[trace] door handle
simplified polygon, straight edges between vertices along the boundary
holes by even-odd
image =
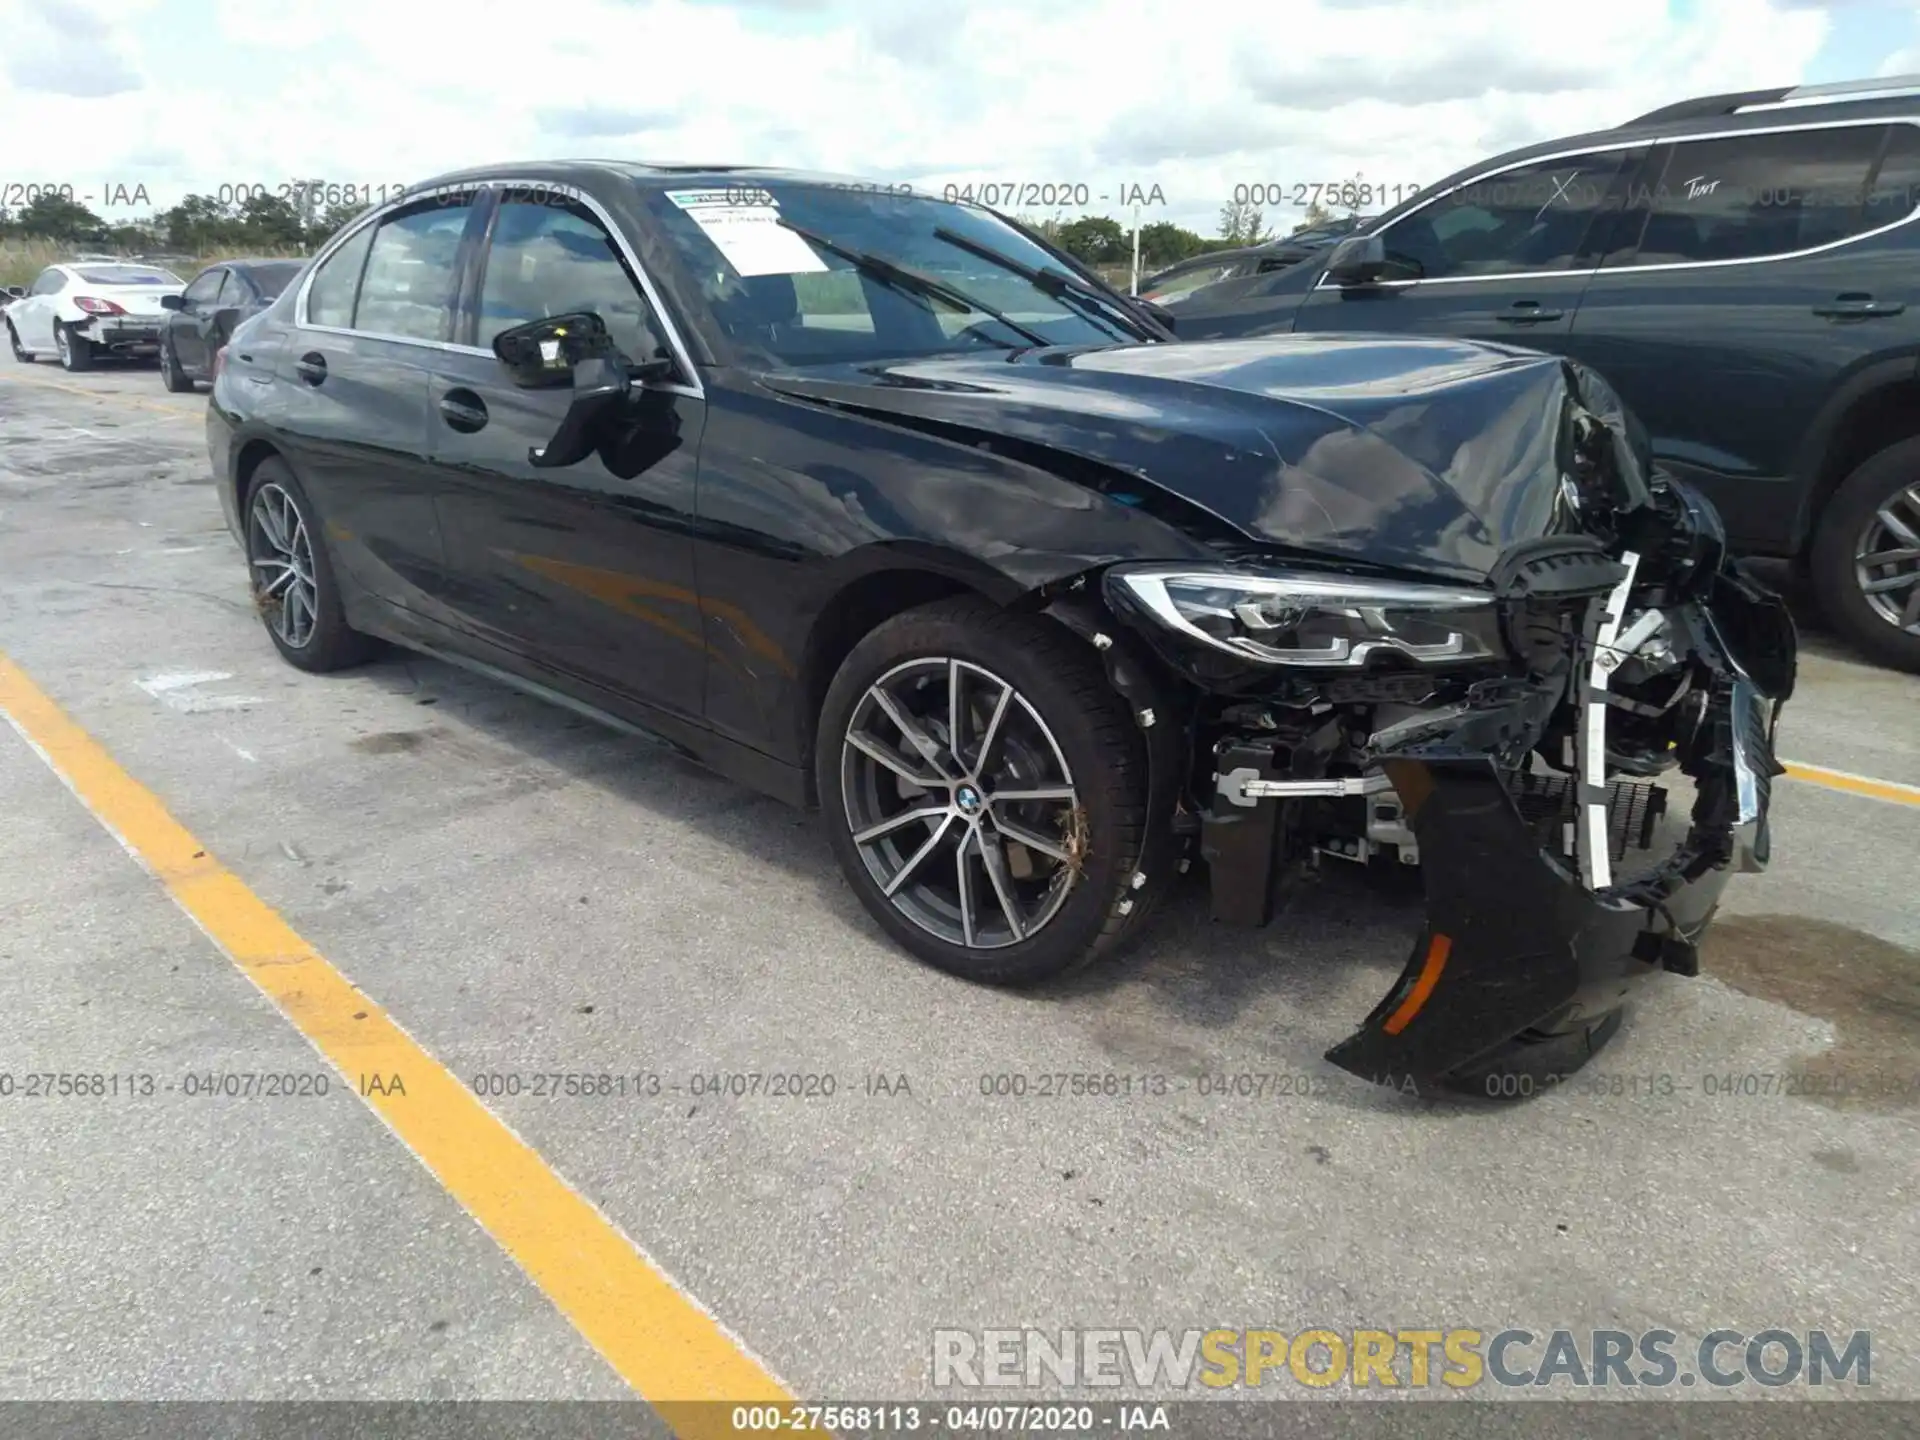
[[[299,378],[310,385],[318,387],[327,376],[327,366],[324,356],[317,352],[308,352],[297,361],[294,368]]]
[[[488,423],[489,415],[484,403],[476,393],[461,387],[451,391],[437,403],[444,422],[458,433],[475,433]]]
[[[1869,295],[1862,293],[1844,293],[1828,304],[1813,307],[1813,314],[1824,317],[1839,319],[1894,315],[1902,313],[1905,308],[1904,303],[1891,301],[1876,301]]]
[[[1564,312],[1558,309],[1541,309],[1537,301],[1517,301],[1502,311],[1495,312],[1494,319],[1504,323],[1526,324],[1560,320]]]

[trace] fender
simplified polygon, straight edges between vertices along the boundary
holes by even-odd
[[[1831,489],[1845,476],[1833,476],[1833,483],[1821,489],[1820,476],[1824,461],[1848,412],[1873,393],[1895,385],[1920,380],[1920,350],[1909,356],[1869,361],[1839,383],[1822,406],[1794,458],[1791,473],[1800,484],[1800,500],[1789,542],[1794,553],[1803,548]]]

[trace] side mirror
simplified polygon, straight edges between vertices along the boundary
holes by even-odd
[[[645,359],[630,358],[614,343],[602,318],[592,311],[580,311],[538,319],[505,329],[494,337],[493,350],[514,383],[522,388],[556,388],[574,384],[574,368],[584,360],[604,358],[614,362],[628,378],[642,382],[668,378],[673,372],[673,361],[653,354],[660,348],[653,334],[643,326],[640,340],[649,353]]]
[[[181,294],[173,293],[162,295],[159,299],[159,303],[162,309],[170,311],[182,311],[185,307],[185,301]]]
[[[10,285],[5,287],[3,292],[8,300],[24,298],[26,293],[25,287],[17,285]]]
[[[1384,240],[1378,235],[1348,237],[1333,247],[1326,269],[1326,277],[1339,286],[1363,286],[1378,283],[1387,268]]]

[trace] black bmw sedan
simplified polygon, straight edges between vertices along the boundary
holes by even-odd
[[[178,295],[162,296],[160,303],[169,313],[160,331],[158,360],[162,382],[169,391],[188,392],[212,376],[213,356],[222,348],[236,325],[276,300],[306,265],[303,259],[225,259],[202,269]]]
[[[1373,862],[1422,868],[1429,912],[1399,981],[1331,1059],[1357,1074],[1406,1087],[1524,1093],[1578,1067],[1613,1032],[1634,984],[1659,969],[1693,972],[1698,938],[1730,873],[1765,865],[1773,724],[1794,683],[1794,634],[1780,604],[1729,561],[1712,507],[1650,466],[1644,437],[1601,378],[1571,363],[1491,343],[1357,335],[1178,344],[1155,318],[994,213],[879,186],[764,170],[578,162],[503,166],[449,175],[355,221],[219,354],[208,424],[213,470],[270,639],[291,664],[316,673],[355,664],[382,641],[429,653],[670,744],[750,786],[820,810],[848,881],[880,926],[912,954],[971,980],[1030,983],[1100,956],[1138,930],[1175,874],[1203,864],[1217,919],[1259,925],[1305,866]],[[1686,823],[1663,824],[1664,777],[1692,795]]]

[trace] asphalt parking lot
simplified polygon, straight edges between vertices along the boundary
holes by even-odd
[[[686,1393],[717,1373],[811,1397],[932,1397],[935,1328],[1376,1327],[1872,1330],[1874,1394],[1920,1400],[1920,787],[1920,679],[1871,669],[1813,630],[1780,745],[1802,769],[1776,787],[1774,869],[1734,881],[1699,979],[1665,977],[1590,1073],[1615,1080],[1503,1107],[1414,1101],[1352,1080],[1321,1060],[1398,972],[1418,912],[1406,892],[1330,874],[1264,933],[1215,930],[1194,890],[1124,960],[1038,994],[977,990],[909,962],[863,917],[814,822],[646,746],[432,661],[393,654],[344,677],[307,677],[280,663],[257,621],[209,479],[198,396],[169,396],[146,367],[72,376],[48,364],[0,370],[0,711],[0,1057],[16,1088],[0,1100],[1,1395],[15,1399],[602,1399]],[[1172,1077],[1166,1094],[993,1097],[991,1077],[1049,1073]],[[621,1095],[528,1093],[544,1074],[658,1077]],[[713,1094],[701,1076],[807,1076],[797,1096]],[[120,1076],[117,1094],[26,1094],[28,1075]],[[295,1076],[295,1093],[223,1093],[226,1076]],[[1272,1076],[1258,1096],[1200,1092],[1199,1076]],[[1787,1073],[1831,1081],[1778,1094]]]

